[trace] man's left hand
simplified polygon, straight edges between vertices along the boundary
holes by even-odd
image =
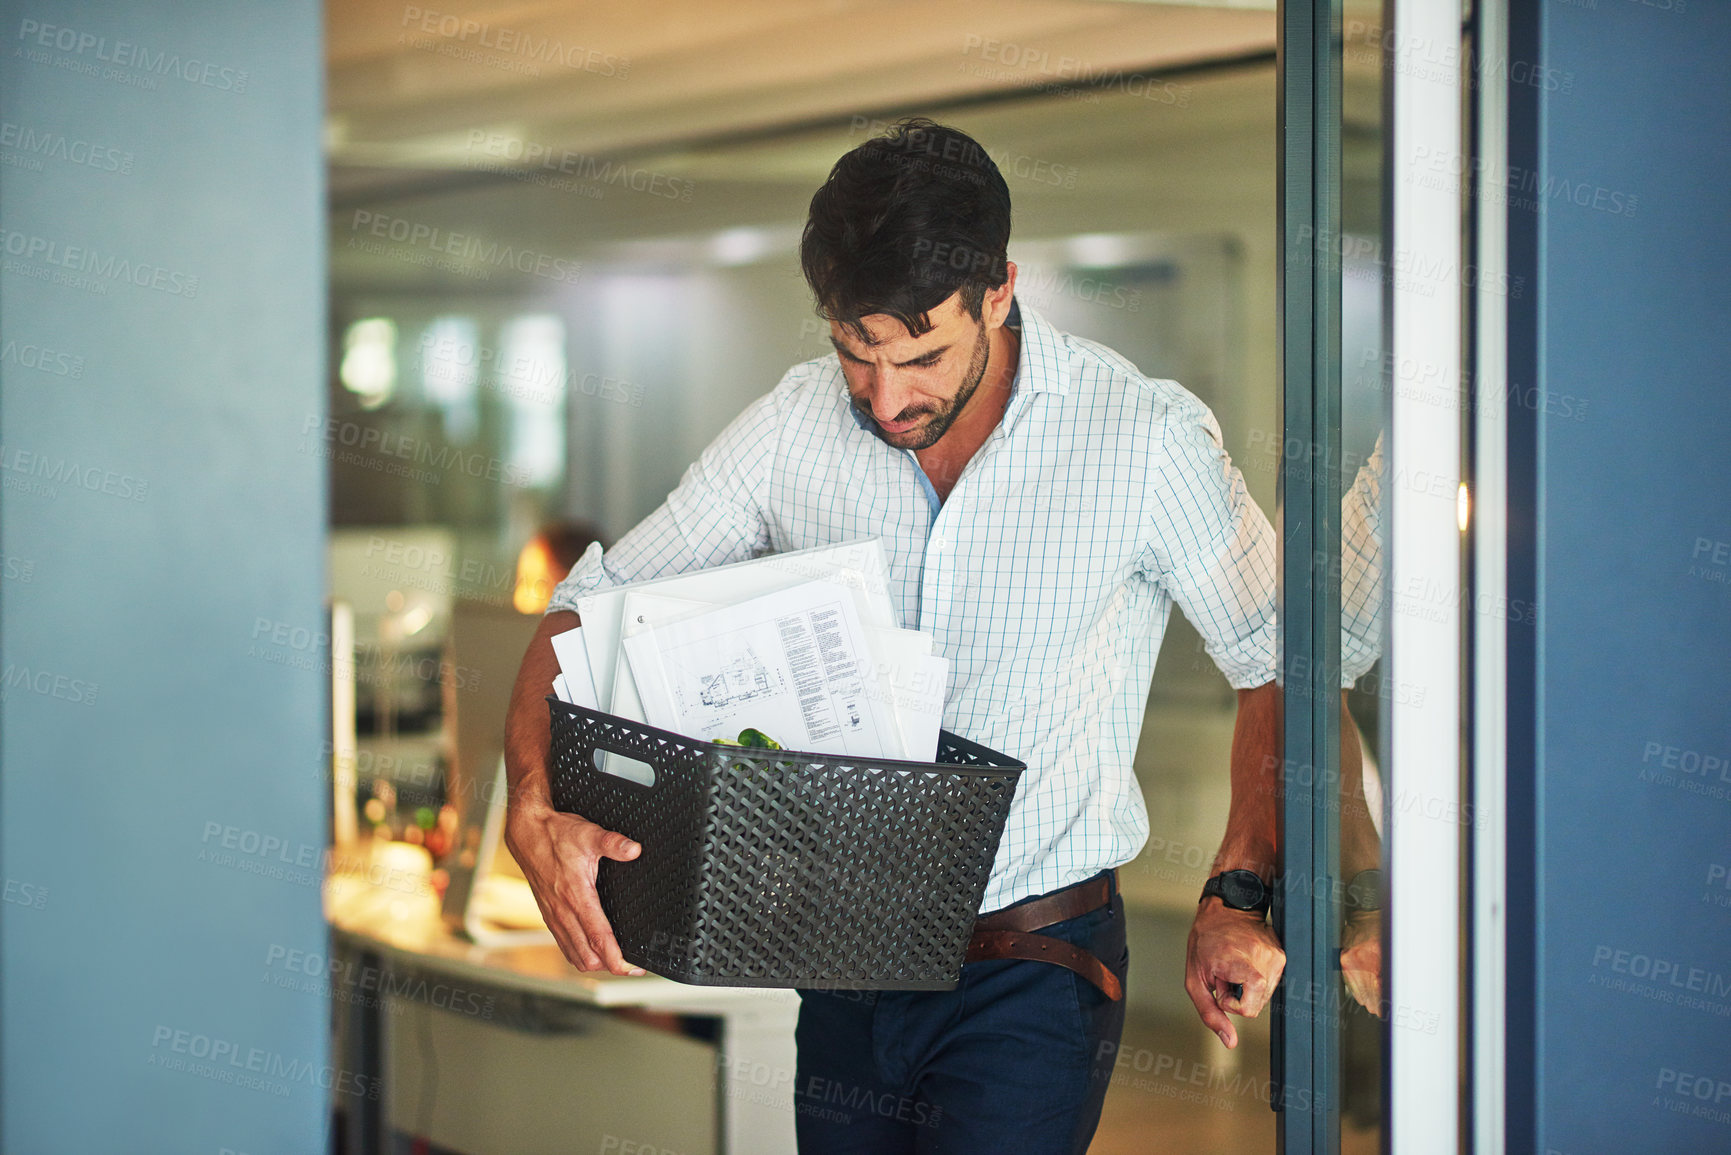
[[[1229,1048],[1237,1047],[1237,1030],[1225,1012],[1255,1018],[1269,1000],[1284,968],[1285,955],[1262,914],[1225,908],[1218,897],[1209,897],[1200,904],[1189,936],[1185,987],[1205,1025]]]

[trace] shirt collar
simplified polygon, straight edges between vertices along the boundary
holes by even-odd
[[[1054,393],[1067,396],[1070,375],[1068,361],[1063,355],[1062,336],[1034,309],[1013,298],[1005,326],[1019,330],[1019,351],[1017,371],[1010,386],[1012,398],[1025,387],[1032,393]],[[849,402],[844,378],[841,385],[842,398],[850,416],[861,429],[870,432],[873,424]]]
[[[1070,379],[1069,359],[1065,352],[1063,335],[1049,324],[1035,309],[1014,301],[1007,325],[1020,324],[1020,358],[1013,393],[1025,385],[1033,393],[1050,392],[1067,396]]]

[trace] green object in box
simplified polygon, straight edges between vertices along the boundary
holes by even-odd
[[[718,744],[739,746],[749,748],[782,749],[780,744],[755,728],[746,728],[741,731],[737,739],[719,738],[715,740]]]

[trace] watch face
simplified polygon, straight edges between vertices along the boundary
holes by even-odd
[[[1361,872],[1352,879],[1347,888],[1345,906],[1361,910],[1379,910],[1382,885],[1382,873],[1380,869],[1371,868]]]
[[[1247,910],[1259,906],[1265,895],[1265,888],[1259,877],[1250,871],[1236,870],[1224,873],[1220,879],[1221,897],[1226,904],[1237,909]]]

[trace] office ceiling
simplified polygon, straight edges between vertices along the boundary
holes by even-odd
[[[644,156],[775,135],[785,128],[964,102],[1074,81],[1272,53],[1275,34],[1272,0],[1235,4],[1158,4],[1063,0],[594,0],[432,0],[416,6],[397,0],[327,0],[328,144],[335,201],[437,187],[505,160],[488,147],[522,150],[509,142],[589,156]]]
[[[1274,154],[1274,0],[1150,3],[1103,0],[460,0],[327,0],[328,123],[333,285],[407,291],[475,289],[477,278],[448,275],[405,252],[344,243],[356,210],[389,212],[425,225],[607,262],[623,249],[686,244],[743,225],[773,232],[781,248],[836,157],[874,131],[869,119],[923,112],[968,130],[994,153],[1046,168],[1011,180],[1019,236],[1196,227],[1183,213],[1186,200],[1267,194]],[[1380,136],[1379,0],[1346,0],[1347,215],[1375,216]],[[620,170],[661,183],[645,191],[605,177]],[[1052,168],[1075,172],[1070,186],[1044,183]],[[660,196],[670,187],[694,190],[682,199]],[[509,276],[485,282],[504,292]]]

